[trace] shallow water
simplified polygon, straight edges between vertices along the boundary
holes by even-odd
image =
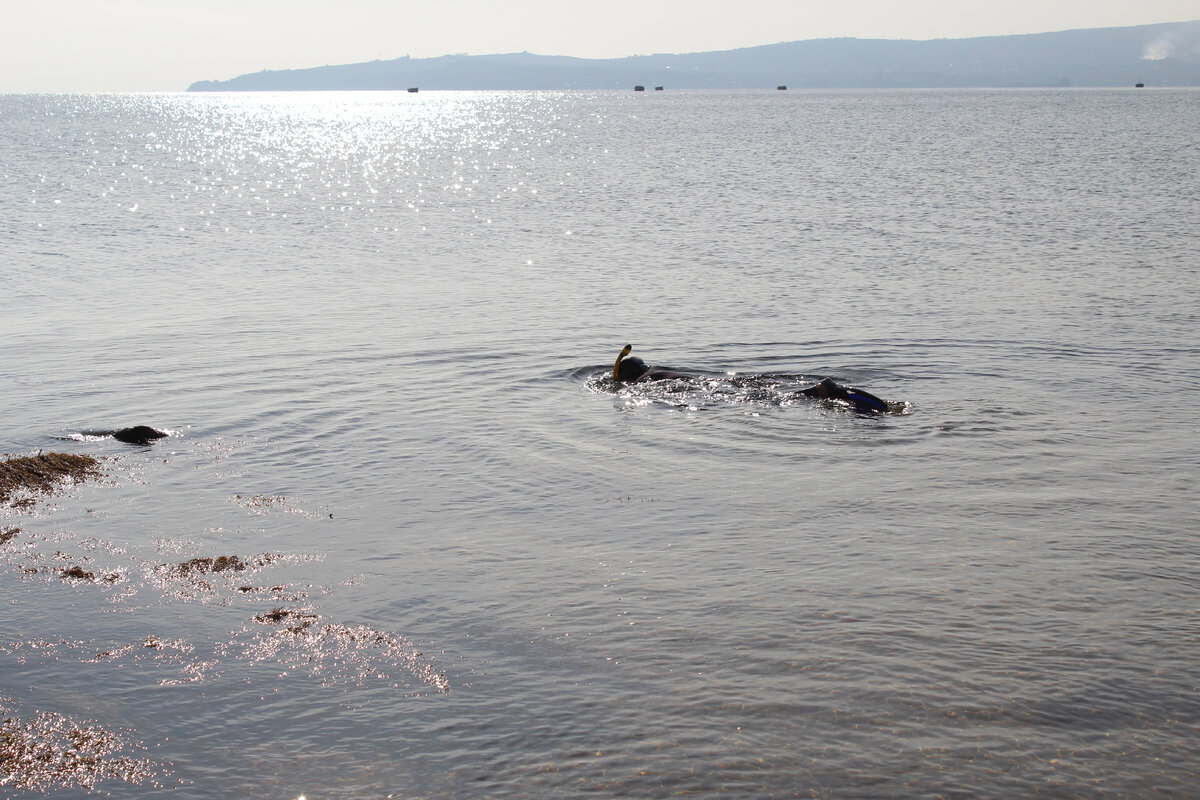
[[[0,519],[22,532],[0,548],[0,701],[5,717],[56,713],[120,732],[158,766],[156,781],[100,783],[118,796],[312,798],[738,795],[743,796],[1187,796],[1200,771],[1196,563],[1197,235],[1200,99],[1195,91],[531,93],[0,96],[0,197],[5,202],[0,449],[16,455],[54,449],[104,456],[107,476]],[[870,417],[781,394],[827,375],[907,405],[905,414]],[[650,364],[703,371],[708,381],[615,389],[605,377],[626,341]],[[139,423],[173,434],[145,449],[80,434]],[[237,555],[243,570],[181,565]],[[96,582],[59,577],[71,565],[98,575]]]

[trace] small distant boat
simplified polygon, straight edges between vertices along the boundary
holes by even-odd
[[[788,90],[786,85],[779,85],[778,87],[777,85],[777,90],[782,91]]]
[[[1144,88],[1144,83],[1140,83],[1140,82],[1135,84],[1135,88]]]
[[[659,85],[661,86],[655,86],[655,91],[662,91],[664,90],[664,86]]]
[[[635,92],[641,92],[645,91],[645,87],[641,85],[637,85],[633,88]]]
[[[408,93],[418,93],[419,91],[419,87],[409,87],[407,90]]]

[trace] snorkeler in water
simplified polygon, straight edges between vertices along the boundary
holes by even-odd
[[[813,386],[798,390],[794,393],[817,399],[834,401],[850,405],[857,411],[865,413],[887,413],[889,409],[887,403],[873,394],[857,388],[841,385],[829,378],[825,378]],[[626,384],[644,381],[693,378],[698,376],[683,372],[649,367],[642,359],[630,356],[632,345],[626,344],[620,352],[614,364],[612,375],[614,382]]]

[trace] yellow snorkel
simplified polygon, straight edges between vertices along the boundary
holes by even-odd
[[[619,369],[621,362],[631,351],[633,345],[627,344],[621,351],[614,364],[613,371],[613,381],[619,381]]]

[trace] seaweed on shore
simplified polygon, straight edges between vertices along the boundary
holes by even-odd
[[[239,556],[235,554],[196,557],[177,563],[160,563],[151,567],[152,580],[166,594],[177,599],[228,602],[225,590],[243,595],[260,591],[244,583],[246,577],[277,563],[292,561],[296,558],[267,552],[251,556]]]
[[[296,624],[287,626],[288,632],[298,633],[312,625],[319,620],[319,615],[281,607],[277,607],[268,613],[256,615],[255,621],[266,624],[278,624],[288,620],[294,620]]]
[[[89,571],[85,571],[81,566],[76,565],[61,571],[60,576],[65,579],[70,579],[94,582],[96,577],[94,573]]]
[[[439,669],[435,659],[426,657],[409,639],[364,625],[355,626],[336,623],[322,623],[320,615],[302,609],[277,607],[272,611],[254,616],[257,623],[278,626],[268,634],[256,634],[239,655],[252,663],[275,661],[289,670],[304,670],[322,679],[328,685],[344,681],[361,684],[370,679],[393,680],[392,669],[401,666],[422,682],[444,694],[450,694],[451,688],[444,671]]]
[[[161,767],[146,759],[127,754],[143,750],[142,746],[125,736],[92,723],[81,722],[54,712],[40,712],[32,719],[26,721],[9,715],[0,720],[0,787],[46,793],[54,789],[79,787],[94,792],[102,781],[118,780],[131,784],[160,785],[156,779]],[[0,704],[0,712],[7,714],[9,710]]]
[[[104,583],[113,584],[118,582],[122,579],[120,573],[110,573],[97,576],[94,572],[85,570],[80,565],[74,565],[60,571],[58,576],[64,580],[90,583]]]
[[[237,555],[227,556],[223,555],[215,558],[207,557],[198,557],[178,564],[176,568],[181,575],[189,575],[194,571],[202,574],[212,572],[221,572],[229,570],[240,572],[247,568],[247,564]]]
[[[52,452],[30,456],[10,457],[0,463],[0,503],[23,507],[31,506],[35,500],[31,497],[16,498],[22,490],[30,493],[47,494],[53,492],[66,478],[81,481],[99,474],[99,461],[91,456]]]

